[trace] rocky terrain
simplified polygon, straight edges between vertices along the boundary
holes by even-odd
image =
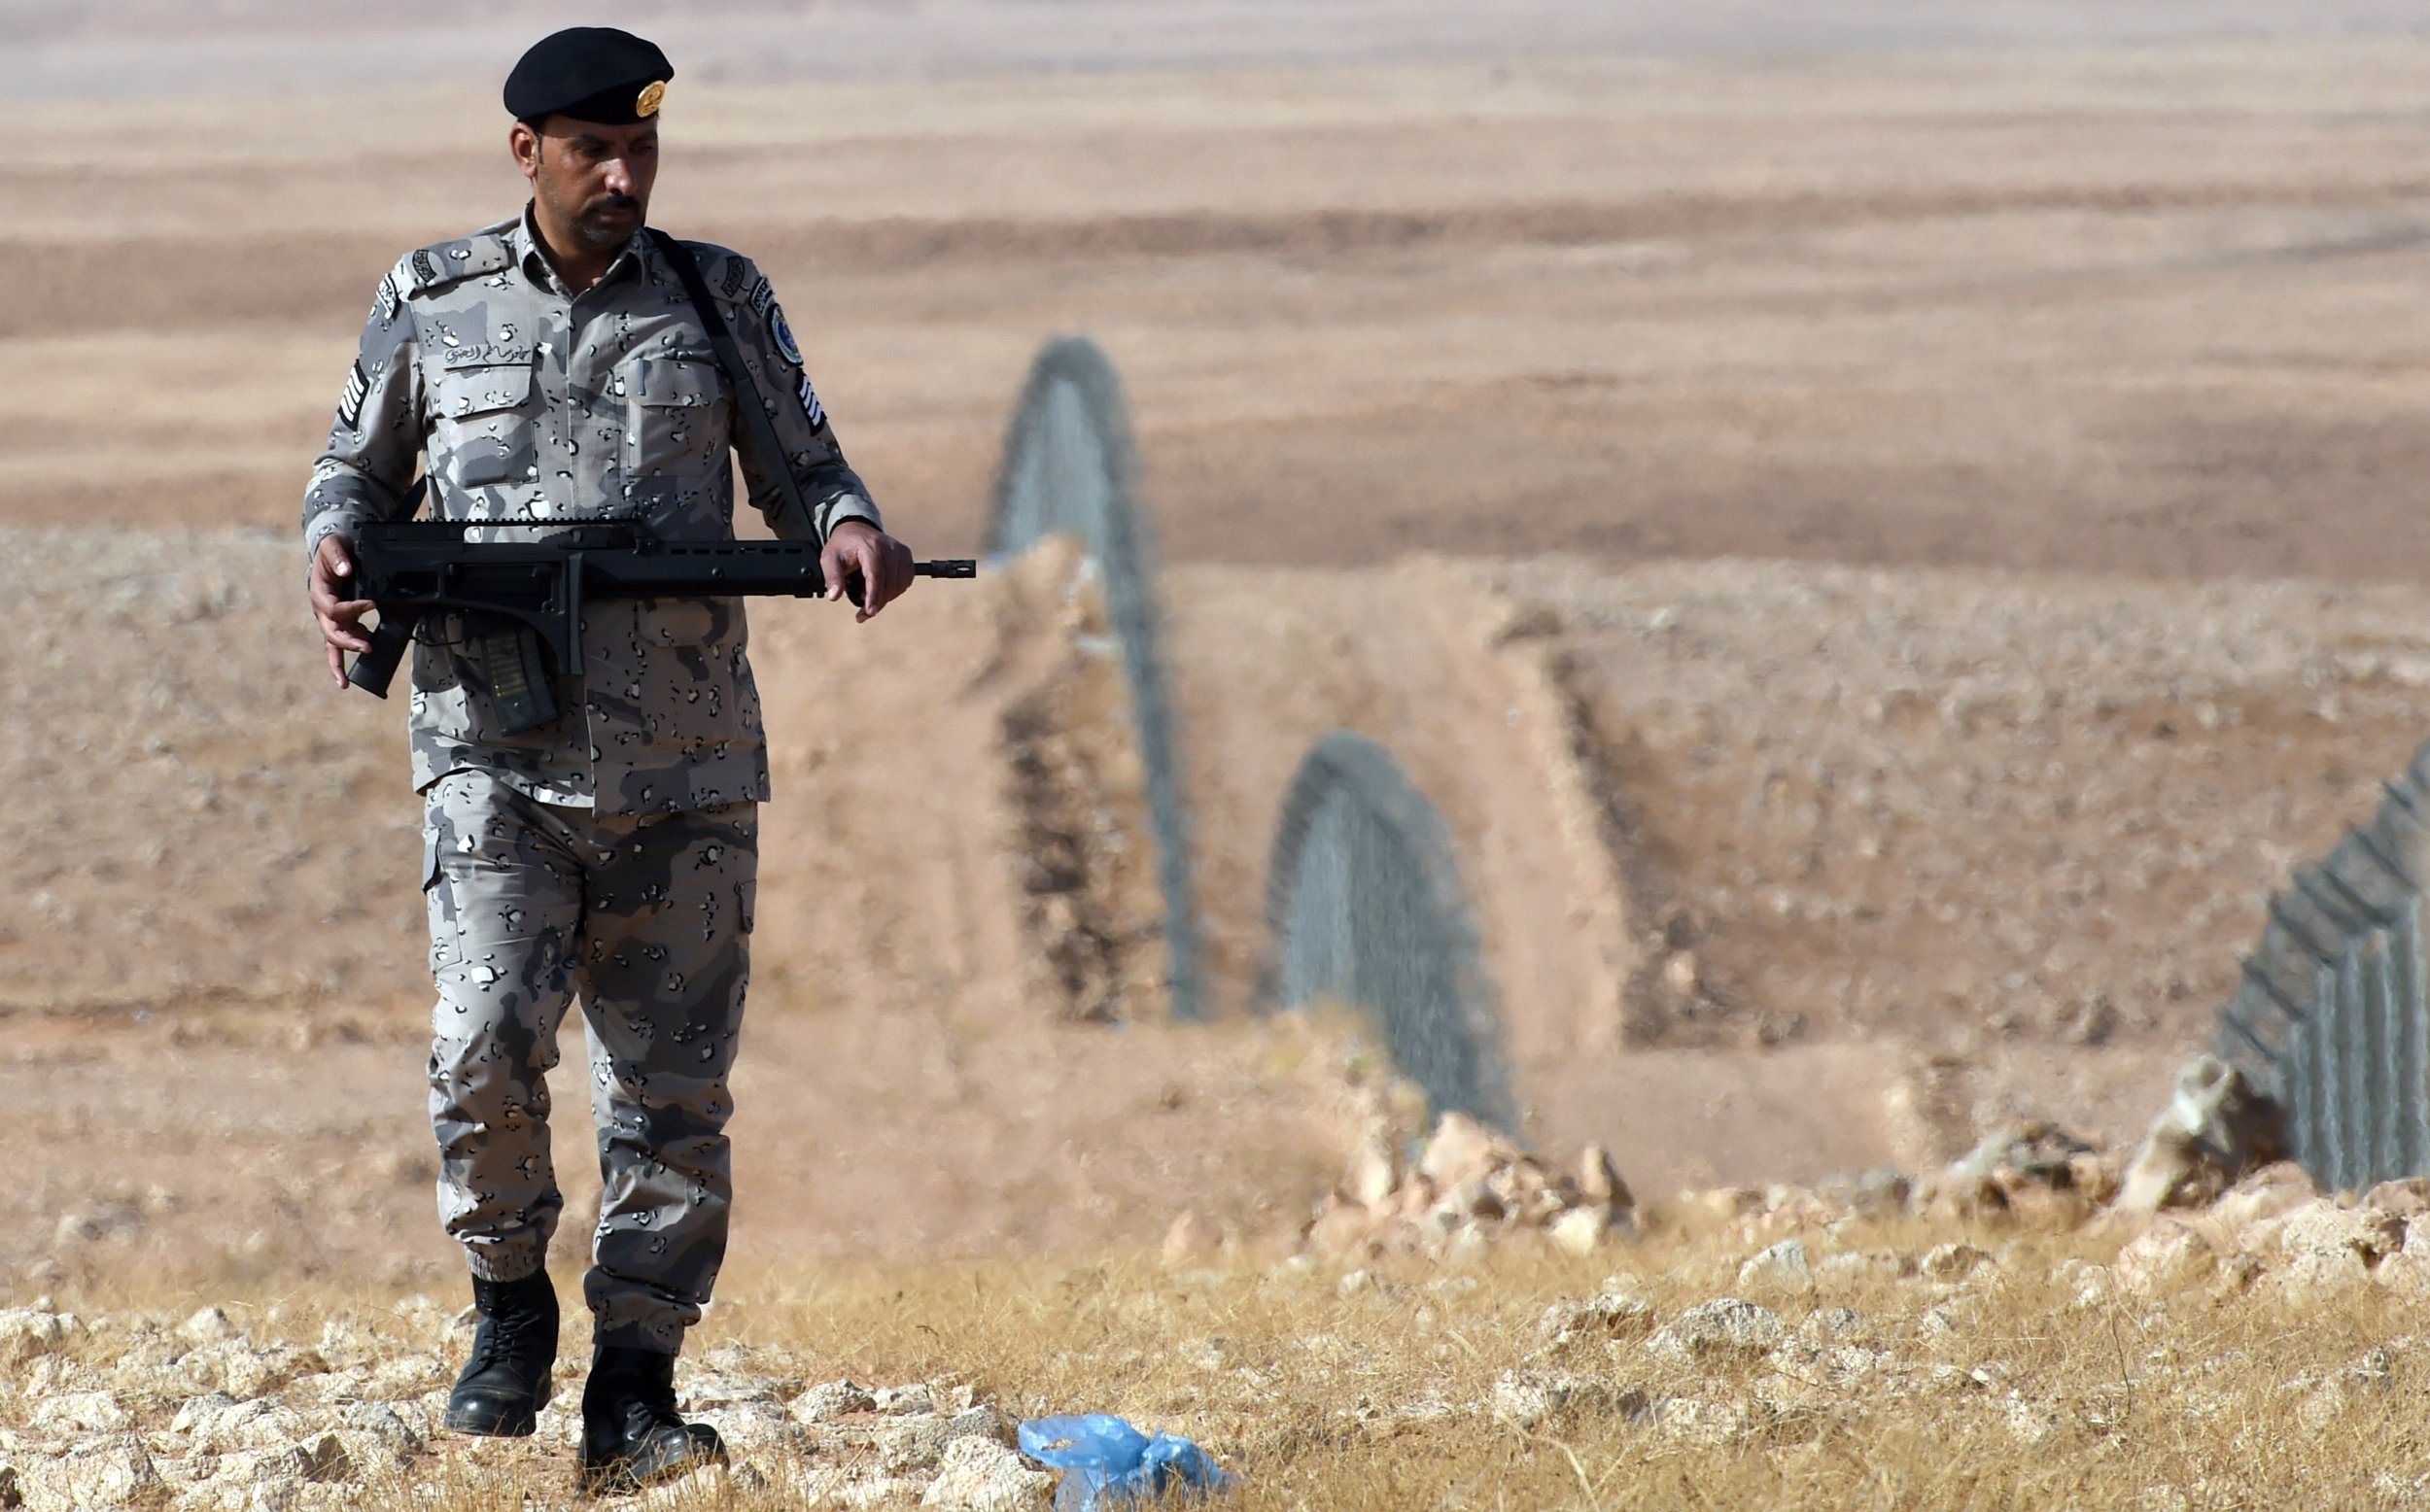
[[[1396,1486],[1425,1484],[1436,1498],[1500,1493],[1540,1504],[1626,1505],[1688,1483],[1731,1500],[1962,1505],[2230,1506],[2267,1495],[2352,1505],[2417,1506],[2430,1485],[2384,1449],[2430,1380],[2430,1182],[2323,1198],[2293,1166],[2261,1166],[2207,1202],[2148,1217],[2118,1206],[2116,1162],[2045,1128],[2014,1131],[1927,1181],[1883,1174],[1832,1187],[1686,1191],[1638,1210],[1603,1159],[1593,1230],[1513,1206],[1477,1220],[1491,1189],[1530,1185],[1527,1157],[1454,1120],[1436,1133],[1402,1189],[1463,1208],[1466,1239],[1343,1251],[1348,1194],[1318,1211],[1304,1253],[1261,1265],[1176,1223],[1162,1263],[920,1268],[863,1276],[781,1273],[731,1289],[677,1378],[685,1409],[719,1427],[733,1463],[608,1506],[1044,1508],[1054,1480],[1010,1446],[1015,1418],[1081,1408],[1116,1410],[1198,1438],[1243,1480],[1238,1506],[1395,1506]],[[579,1346],[570,1338],[556,1399],[530,1441],[471,1441],[434,1432],[469,1322],[426,1295],[386,1302],[266,1298],[176,1309],[28,1299],[0,1313],[0,1505],[52,1509],[569,1505]],[[1363,1156],[1348,1181],[1378,1182]]]

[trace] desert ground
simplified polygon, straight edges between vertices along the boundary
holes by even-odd
[[[738,1117],[737,1251],[709,1330],[735,1376],[816,1439],[804,1382],[924,1383],[969,1411],[1115,1406],[1198,1432],[1272,1505],[2237,1505],[2260,1495],[2392,1506],[2419,1496],[2413,1291],[2283,1288],[2258,1205],[2155,1258],[2117,1224],[1801,1208],[1867,1169],[1927,1177],[2001,1129],[2051,1119],[2120,1164],[2230,992],[2269,887],[2363,817],[2425,735],[2430,542],[2417,500],[2429,407],[2430,9],[2402,5],[1577,6],[939,3],[603,10],[665,40],[677,62],[655,223],[748,250],[774,277],[850,457],[922,555],[978,548],[1011,398],[1041,341],[1089,332],[1126,379],[1156,539],[1218,1021],[1166,1022],[1141,887],[1138,773],[1087,566],[1054,548],[919,592],[867,628],[807,603],[752,611],[776,769]],[[358,1366],[419,1401],[464,1283],[431,1212],[416,830],[398,708],[329,687],[301,599],[295,514],[372,288],[399,253],[515,212],[495,82],[557,7],[428,4],[403,27],[383,8],[13,2],[0,30],[17,94],[0,203],[0,766],[15,869],[0,898],[0,1085],[24,1151],[0,1194],[0,1301],[82,1322],[0,1325],[0,1471],[86,1433],[45,1401],[101,1392],[161,1464],[221,1453],[170,1423],[197,1392],[328,1407]],[[1354,1028],[1259,1017],[1267,852],[1300,754],[1340,727],[1381,739],[1446,817],[1496,994],[1526,1143],[1555,1164],[1600,1147],[1637,1194],[1636,1227],[1582,1257],[1520,1241],[1461,1264],[1310,1248],[1309,1220],[1371,1133],[1380,1071]],[[1876,1352],[1900,1414],[1782,1396],[1795,1358],[1722,1345],[1721,1385],[1698,1395],[1647,1338],[1734,1287],[1818,1351]],[[1545,1308],[1618,1290],[1644,1298],[1553,1406],[1509,1410]],[[518,1474],[416,1446],[390,1491],[503,1505]],[[1869,1261],[1759,1297],[1738,1267],[1785,1238]],[[227,1344],[204,1307],[295,1368],[248,1392],[180,1355]],[[1024,858],[1050,832],[1096,857],[1075,892],[1041,898]],[[1075,928],[1112,943],[1089,1004],[1043,965]],[[1929,1465],[1930,1403],[1956,1404],[1968,1468]],[[845,1495],[760,1469],[737,1505]],[[2418,1250],[2392,1196],[2365,1267]],[[2317,1452],[2256,1446],[2299,1401]],[[1994,1258],[1922,1274],[1948,1243]]]

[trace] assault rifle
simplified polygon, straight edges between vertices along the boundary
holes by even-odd
[[[382,698],[424,618],[443,611],[465,614],[471,651],[487,669],[495,705],[509,736],[557,718],[549,672],[582,673],[580,622],[583,606],[592,600],[668,597],[782,596],[816,598],[827,592],[818,544],[809,541],[669,541],[631,522],[425,521],[365,523],[354,534],[354,596],[376,604],[380,619],[347,675],[349,683]],[[973,559],[916,562],[916,575],[944,578],[975,577]],[[468,541],[472,530],[516,533],[521,539]],[[852,602],[861,601],[856,577],[846,586]]]

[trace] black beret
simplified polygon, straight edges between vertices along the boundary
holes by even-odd
[[[504,106],[515,119],[529,120],[556,114],[599,124],[631,124],[655,115],[673,67],[659,47],[620,29],[606,27],[576,27],[561,30],[537,42],[524,53],[506,79],[503,91]]]

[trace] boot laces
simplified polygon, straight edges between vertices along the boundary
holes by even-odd
[[[538,1340],[549,1331],[547,1319],[537,1309],[508,1308],[484,1318],[482,1327],[477,1330],[474,1354],[477,1367],[485,1367],[510,1359],[520,1353],[520,1347],[528,1341]]]
[[[628,1413],[628,1419],[645,1419],[650,1426],[672,1425],[681,1426],[681,1421],[677,1404],[677,1395],[671,1379],[660,1379],[654,1374],[636,1383]]]

